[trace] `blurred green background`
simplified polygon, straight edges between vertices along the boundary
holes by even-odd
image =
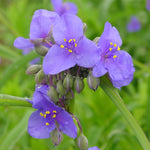
[[[122,88],[119,92],[128,108],[132,113],[142,128],[150,141],[150,44],[150,12],[146,10],[146,0],[76,0],[70,0],[78,6],[78,16],[87,24],[88,28],[86,32],[87,37],[93,40],[96,36],[100,36],[103,31],[105,22],[108,21],[119,30],[123,43],[121,49],[125,50],[131,54],[134,60],[134,64],[136,69],[132,83],[128,86]],[[13,47],[13,42],[18,36],[29,37],[29,29],[32,16],[35,10],[43,8],[48,10],[52,10],[52,6],[49,0],[0,0],[0,55],[1,59],[0,68],[0,93],[23,97],[31,97],[34,91],[35,87],[34,77],[26,75],[25,72],[31,58],[30,54],[26,57],[22,55],[22,51]],[[91,91],[87,86],[80,95],[75,94],[75,114],[79,119],[83,128],[83,130],[89,141],[89,147],[97,146],[103,150],[143,150],[133,133],[120,113],[111,101],[100,88],[95,92]],[[76,143],[68,137],[64,135],[64,140],[59,146],[54,147],[50,139],[35,139],[29,136],[27,129],[28,119],[33,110],[32,108],[14,107],[0,107],[0,150],[53,150],[51,149],[60,150],[77,150]],[[140,21],[142,27],[140,31],[135,33],[128,33],[126,29],[126,25],[132,15],[136,15]]]

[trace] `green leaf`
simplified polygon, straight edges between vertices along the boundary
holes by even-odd
[[[0,56],[7,59],[14,61],[15,59],[13,58],[18,58],[21,56],[19,54],[13,51],[13,50],[6,46],[0,44]]]
[[[18,97],[9,95],[1,94],[0,95],[0,106],[19,106],[30,107],[33,105],[27,101],[27,98]]]
[[[28,119],[30,115],[32,112],[30,109],[29,112],[28,110],[22,119],[11,131],[6,134],[4,140],[0,141],[0,149],[3,150],[12,150],[14,145],[15,145],[18,140],[27,132],[27,125]]]
[[[9,66],[3,74],[1,80],[0,84],[0,88],[2,88],[3,84],[4,86],[8,79],[9,79],[13,76],[11,75],[15,75],[16,72],[20,70],[20,69],[25,67],[25,65],[27,65],[29,61],[33,60],[35,58],[39,56],[33,51],[28,54],[18,58],[14,63]]]

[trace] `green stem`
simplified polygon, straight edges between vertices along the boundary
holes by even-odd
[[[19,106],[28,107],[32,107],[32,104],[27,101],[28,98],[25,98],[13,96],[10,95],[0,94],[0,106]]]
[[[113,102],[119,110],[128,123],[131,128],[132,129],[144,150],[150,150],[150,144],[148,140],[140,126],[138,124],[134,117],[132,115],[127,108],[124,103],[122,99],[118,93],[116,89],[115,89],[110,81],[107,76],[105,76],[101,78],[100,86]]]

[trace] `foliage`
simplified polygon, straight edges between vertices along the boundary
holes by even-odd
[[[71,1],[77,4],[79,11],[78,16],[87,24],[88,28],[86,34],[91,40],[96,36],[100,36],[103,30],[105,21],[109,21],[112,25],[116,26],[120,33],[123,40],[123,44],[122,49],[126,50],[131,54],[134,59],[134,63],[136,70],[134,79],[130,85],[121,89],[120,93],[129,110],[130,110],[150,140],[150,80],[150,65],[149,61],[150,53],[150,48],[149,44],[150,38],[149,34],[150,30],[150,12],[147,11],[145,5],[147,1],[137,0],[135,4],[135,0],[92,0],[94,1],[86,0],[73,0]],[[35,88],[34,77],[24,74],[30,60],[32,60],[35,56],[34,52],[26,56],[22,56],[21,51],[13,47],[13,42],[16,37],[21,36],[28,37],[30,21],[35,10],[42,8],[50,10],[52,7],[49,0],[36,0],[36,2],[32,0],[23,0],[19,1],[17,0],[4,0],[6,1],[0,1],[0,55],[1,59],[0,68],[0,93],[8,94],[22,97],[26,96],[31,97]],[[142,149],[133,133],[114,105],[105,94],[100,86],[96,92],[89,90],[89,88],[85,88],[81,95],[75,94],[76,103],[75,112],[81,123],[83,130],[89,141],[89,147],[96,145],[104,150],[134,150],[132,149],[141,150]],[[37,150],[35,149],[49,150],[53,149],[53,144],[50,139],[35,139],[29,136],[27,132],[27,123],[29,115],[33,109],[16,107],[0,107],[0,149],[3,150],[7,149],[10,150]],[[138,32],[134,33],[128,33],[126,29],[126,25],[129,20],[131,15],[136,15],[139,19],[142,25],[142,29]],[[72,150],[77,149],[73,140],[65,136],[63,141],[59,146],[55,147],[55,150]]]

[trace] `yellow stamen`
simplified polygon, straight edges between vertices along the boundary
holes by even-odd
[[[44,113],[49,114],[50,114],[50,111],[47,111]]]
[[[113,58],[117,58],[117,55],[114,55]]]
[[[52,117],[52,118],[56,118],[56,114],[55,113]]]
[[[56,113],[56,110],[53,110],[53,113]]]
[[[47,121],[46,123],[47,127],[49,124]]]
[[[66,42],[67,41],[64,37],[64,42]]]
[[[113,45],[112,41],[111,43],[110,41],[110,45]]]
[[[71,38],[69,41],[69,44],[72,40]]]
[[[119,45],[117,50],[119,51],[120,49]]]
[[[75,47],[77,47],[77,43],[75,43]]]
[[[118,44],[114,44],[114,47],[118,46],[116,45]]]
[[[40,115],[43,116],[43,113],[41,111]]]
[[[77,40],[73,39],[74,42]]]
[[[44,118],[46,118],[46,114],[44,114]]]
[[[64,48],[64,45],[60,45],[61,48]]]
[[[112,51],[112,48],[109,48],[109,51]]]
[[[72,53],[72,50],[69,49],[68,51]]]

